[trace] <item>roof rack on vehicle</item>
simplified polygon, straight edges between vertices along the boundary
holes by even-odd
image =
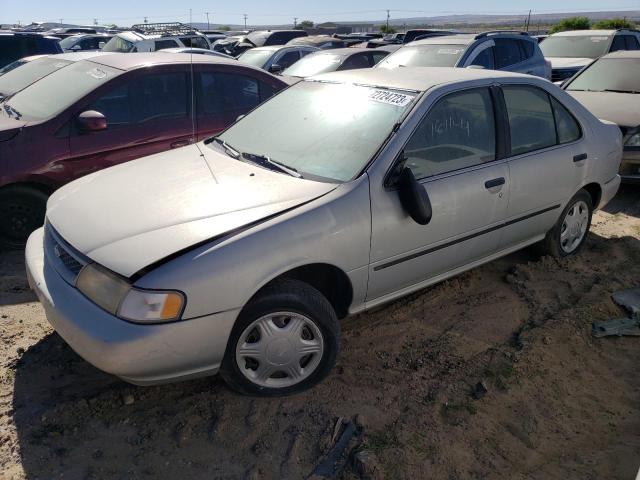
[[[497,34],[505,33],[510,34],[514,34],[526,36],[530,36],[528,32],[526,32],[518,30],[490,30],[492,31],[487,31],[480,33],[475,36],[475,39],[479,39],[490,35]]]
[[[615,32],[624,31],[636,32],[640,33],[640,31],[639,29],[631,28],[619,28],[615,30],[617,31]]]
[[[136,32],[144,34],[192,34],[197,33],[197,30],[191,26],[178,22],[169,22],[167,23],[149,23],[132,25],[131,29]]]

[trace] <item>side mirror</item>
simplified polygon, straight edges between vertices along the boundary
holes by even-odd
[[[241,114],[243,115],[239,115],[236,119],[236,122],[240,120],[245,117],[245,114]]]
[[[272,64],[269,68],[269,72],[274,73],[274,74],[281,73],[284,69],[281,65],[277,64]]]
[[[427,225],[430,221],[432,217],[432,207],[426,190],[416,179],[410,168],[404,167],[398,178],[397,184],[400,201],[404,209],[415,222],[421,225]]]
[[[105,116],[99,112],[91,110],[81,113],[77,118],[77,123],[80,130],[85,133],[99,131],[107,129],[107,120]]]
[[[101,40],[98,44],[98,48],[101,49],[106,45],[106,42],[102,41]]]

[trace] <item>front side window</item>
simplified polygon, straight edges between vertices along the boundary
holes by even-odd
[[[494,55],[494,47],[488,47],[481,51],[475,58],[471,63],[471,65],[480,66],[486,69],[492,70],[495,68]]]
[[[237,151],[265,155],[276,161],[296,169],[306,178],[337,182],[350,181],[364,169],[390,134],[394,126],[412,106],[416,97],[416,93],[353,85],[305,81],[291,87],[264,103],[228,129],[219,137]],[[220,148],[214,143],[209,143],[210,148]]]
[[[277,59],[276,63],[284,68],[287,68],[292,65],[299,60],[300,57],[298,51],[291,51],[284,54],[278,59]]]
[[[155,43],[155,50],[159,50],[173,48],[178,47],[178,43],[174,40],[170,39],[167,39],[163,40],[156,40]]]
[[[273,54],[272,50],[250,49],[242,53],[238,58],[239,62],[257,67],[262,68],[271,57]]]
[[[418,179],[425,178],[489,162],[496,159],[496,140],[494,114],[492,99],[488,89],[482,88],[451,94],[438,101],[430,110],[420,124],[405,147],[404,152],[406,164]]]
[[[511,141],[511,155],[517,155],[552,146],[556,144],[556,135],[555,122],[548,94],[542,90],[533,87],[521,86],[504,86],[503,91],[508,117]]]
[[[198,36],[194,37],[182,37],[181,40],[185,47],[187,47],[209,49],[209,46],[207,42],[204,37]]]
[[[510,39],[495,39],[495,53],[496,69],[504,68],[518,63],[523,60],[520,48],[517,41]]]
[[[543,41],[540,45],[542,52],[545,57],[591,58],[596,58],[604,55],[607,51],[611,37],[604,35],[551,35]]]
[[[613,40],[611,46],[610,51],[613,52],[621,50],[626,50],[626,46],[624,38],[622,35],[616,35]]]
[[[388,56],[379,63],[376,67],[390,69],[400,67],[454,67],[460,59],[466,48],[466,45],[429,44],[425,45],[406,46],[400,49]]]
[[[248,76],[222,73],[212,73],[206,72],[199,75],[200,90],[198,108],[199,115],[218,115],[232,113],[236,113],[240,114],[249,111],[260,103],[260,94],[257,80]]]
[[[347,70],[356,69],[369,68],[373,65],[371,65],[368,53],[361,53],[350,56],[344,63],[339,70]]]
[[[127,53],[134,51],[135,47],[133,43],[128,41],[124,39],[119,36],[115,36],[106,43],[102,50],[106,52]]]
[[[188,98],[187,77],[186,73],[176,72],[177,73],[153,74],[134,79],[102,96],[86,109],[98,111],[106,116],[109,127],[114,128],[127,125],[144,123],[152,121],[181,118],[185,117],[188,112]]]

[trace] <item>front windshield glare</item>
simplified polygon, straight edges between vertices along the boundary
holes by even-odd
[[[596,58],[605,54],[608,48],[610,41],[610,37],[599,35],[583,36],[551,36],[540,43],[540,47],[545,57],[560,57],[583,58]]]
[[[128,53],[134,50],[134,44],[118,36],[114,36],[113,38],[106,43],[102,49],[102,51],[109,52],[124,53]]]
[[[373,157],[401,117],[413,104],[415,93],[360,86],[304,81],[284,91],[249,114],[218,137],[234,150],[266,156],[296,170],[306,178],[336,182],[346,182],[357,176]],[[218,148],[215,143],[210,143],[210,148]]]
[[[623,92],[640,92],[640,62],[635,59],[620,59],[607,58],[598,60],[578,76],[567,86],[567,90],[572,91],[582,90],[587,91],[600,91],[611,90]]]
[[[250,49],[238,57],[238,61],[242,63],[258,67],[262,67],[265,63],[271,56],[274,51],[270,51]]]
[[[96,88],[122,73],[122,71],[88,61],[80,61],[60,69],[32,84],[12,97],[8,101],[12,109],[16,110],[22,116],[29,120],[41,120],[51,118]]]
[[[316,53],[307,56],[295,63],[284,71],[283,75],[302,77],[307,77],[337,70],[341,62],[341,56],[327,53]]]
[[[378,64],[376,68],[380,68],[391,69],[399,67],[454,67],[464,52],[466,47],[462,45],[429,44],[431,45],[425,45],[407,46],[400,49],[387,57]]]
[[[59,41],[60,46],[64,49],[69,49],[75,45],[78,41],[78,38],[74,36],[71,36],[66,38]]]
[[[57,59],[54,57],[45,57],[30,61],[8,72],[0,77],[0,93],[4,96],[8,96],[22,89],[51,73],[72,63],[66,60]]]

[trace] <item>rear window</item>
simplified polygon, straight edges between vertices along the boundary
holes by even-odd
[[[496,39],[494,52],[496,68],[503,68],[520,62],[523,60],[518,41],[510,39]]]
[[[458,62],[465,51],[467,46],[458,44],[429,44],[425,45],[406,46],[398,50],[381,61],[376,67],[390,69],[400,67],[454,67]]]

